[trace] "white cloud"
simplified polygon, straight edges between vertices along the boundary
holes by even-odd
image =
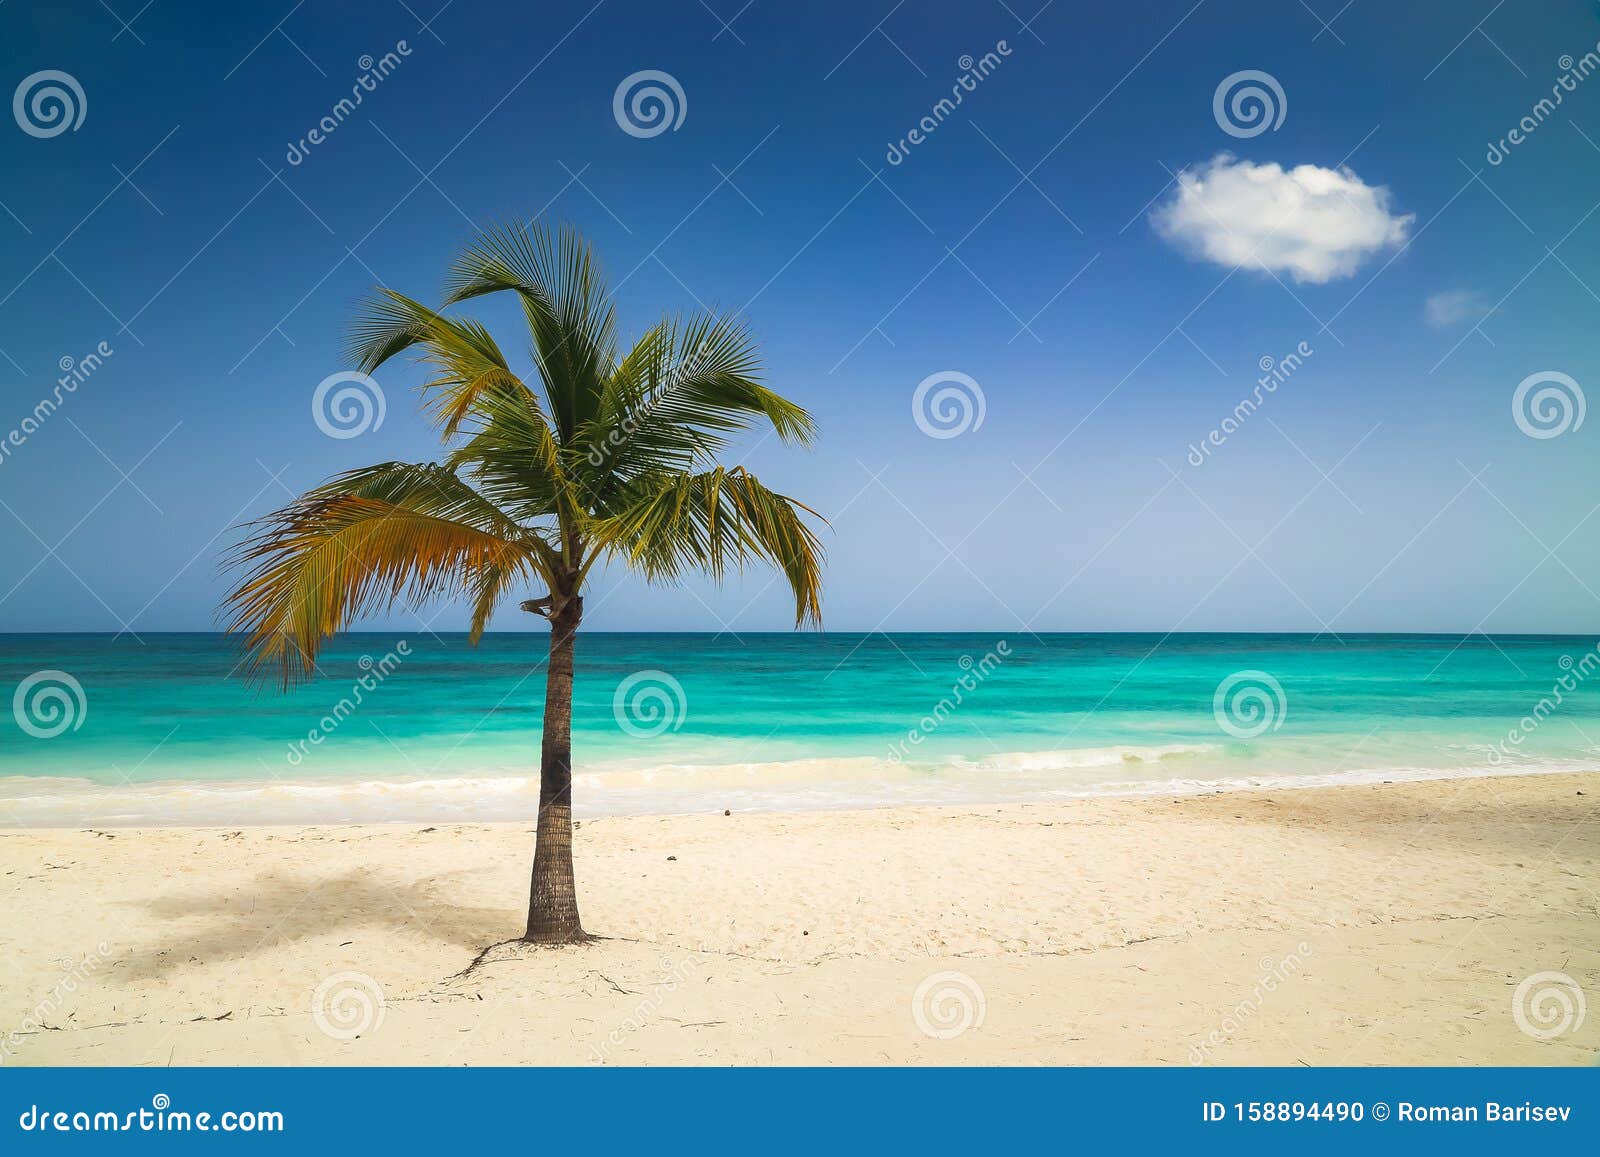
[[[1446,328],[1465,322],[1479,320],[1488,313],[1487,304],[1478,293],[1468,290],[1453,290],[1436,293],[1427,298],[1424,305],[1424,317],[1429,324],[1437,328]]]
[[[1390,211],[1391,193],[1386,187],[1366,185],[1350,168],[1332,169],[1303,164],[1287,170],[1275,163],[1257,165],[1225,153],[1180,174],[1176,189],[1150,216],[1159,235],[1195,256],[1224,266],[1288,273],[1298,282],[1321,283],[1352,275],[1365,260],[1404,241],[1415,214],[1396,215]]]

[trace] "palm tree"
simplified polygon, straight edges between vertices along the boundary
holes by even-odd
[[[752,561],[771,561],[793,589],[797,626],[820,622],[821,543],[805,519],[811,508],[768,488],[743,468],[714,463],[732,435],[763,421],[782,441],[810,445],[815,433],[809,413],[758,382],[759,351],[743,321],[709,313],[662,320],[620,355],[613,304],[591,247],[574,231],[513,224],[481,231],[449,266],[442,309],[495,292],[517,295],[529,328],[537,389],[523,382],[482,323],[437,311],[389,289],[374,292],[351,330],[351,357],[368,374],[407,350],[429,370],[422,405],[439,428],[448,454],[440,464],[389,462],[347,472],[252,524],[230,561],[244,572],[225,604],[229,633],[242,633],[248,669],[285,687],[314,674],[320,642],[367,612],[444,597],[465,597],[471,605],[470,641],[476,645],[496,608],[531,584],[538,595],[520,605],[550,623],[536,840],[525,941],[558,944],[586,939],[576,901],[571,846],[571,720],[575,638],[583,616],[583,589],[596,564],[620,560],[652,582],[674,582],[695,571],[717,578]]]

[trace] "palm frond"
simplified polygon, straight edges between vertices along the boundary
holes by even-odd
[[[477,415],[486,396],[509,394],[537,412],[540,408],[537,396],[515,374],[489,331],[478,321],[450,318],[392,290],[380,289],[364,304],[350,330],[350,353],[361,372],[372,373],[389,358],[418,346],[417,361],[429,367],[433,375],[423,384],[424,406],[447,440],[457,434],[470,417]]]
[[[341,476],[253,524],[254,531],[238,547],[229,561],[247,572],[225,605],[228,632],[245,635],[245,664],[251,675],[288,685],[313,674],[322,642],[358,617],[403,601],[414,605],[435,598],[482,590],[484,574],[492,568],[525,576],[540,576],[545,566],[530,536],[493,505],[448,471],[435,466],[387,463]]]
[[[513,393],[486,394],[479,399],[480,424],[469,439],[452,452],[445,463],[450,469],[469,473],[479,488],[517,521],[524,524],[546,518],[578,518],[582,509],[572,472],[574,467],[581,467],[570,453],[564,453],[542,412]]]
[[[763,560],[773,563],[787,579],[796,601],[796,625],[820,622],[821,570],[825,549],[802,515],[820,518],[812,509],[790,497],[768,489],[743,468],[717,468],[702,473],[657,473],[628,483],[615,513],[592,524],[593,541],[603,552],[621,557],[652,581],[679,581],[689,573],[703,572],[720,581],[730,570],[741,570],[749,562]]]
[[[579,438],[592,447],[591,457],[604,459],[610,473],[622,479],[653,470],[688,470],[723,448],[732,436],[764,418],[782,441],[810,445],[816,429],[807,411],[759,383],[759,347],[745,322],[731,315],[698,314],[685,321],[668,318],[645,334],[608,378],[595,419]]]
[[[510,223],[486,229],[453,260],[446,281],[445,304],[450,305],[495,292],[515,292],[521,301],[532,338],[532,351],[561,440],[569,444],[578,426],[591,419],[599,401],[599,393],[616,360],[615,312],[599,265],[588,243],[573,229],[564,225],[555,235],[539,224]]]

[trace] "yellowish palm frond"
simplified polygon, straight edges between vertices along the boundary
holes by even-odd
[[[247,571],[225,606],[229,632],[245,635],[245,666],[254,677],[275,679],[285,686],[313,675],[322,642],[360,616],[402,602],[414,605],[433,599],[483,590],[485,576],[493,570],[507,575],[494,586],[503,592],[508,576],[537,577],[546,569],[540,552],[549,548],[532,533],[523,531],[463,483],[439,468],[392,463],[348,476],[303,497],[254,524],[254,532],[239,545],[234,561]]]
[[[453,438],[475,416],[481,419],[484,397],[506,395],[544,419],[539,399],[513,371],[488,329],[476,320],[451,318],[392,290],[380,289],[364,304],[351,328],[350,351],[359,369],[369,374],[398,353],[415,348],[417,361],[430,369],[431,375],[422,388],[425,411],[440,428],[443,439]]]

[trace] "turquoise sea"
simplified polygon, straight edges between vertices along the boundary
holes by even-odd
[[[841,807],[1195,791],[1254,786],[1600,768],[1600,658],[1594,638],[1548,636],[968,634],[587,634],[580,636],[574,727],[576,808],[583,815],[716,809]],[[12,713],[0,718],[0,824],[234,823],[530,818],[535,806],[545,635],[491,634],[474,650],[463,636],[399,632],[343,635],[324,652],[321,679],[286,694],[251,687],[236,675],[233,643],[216,635],[0,635],[0,690]]]

